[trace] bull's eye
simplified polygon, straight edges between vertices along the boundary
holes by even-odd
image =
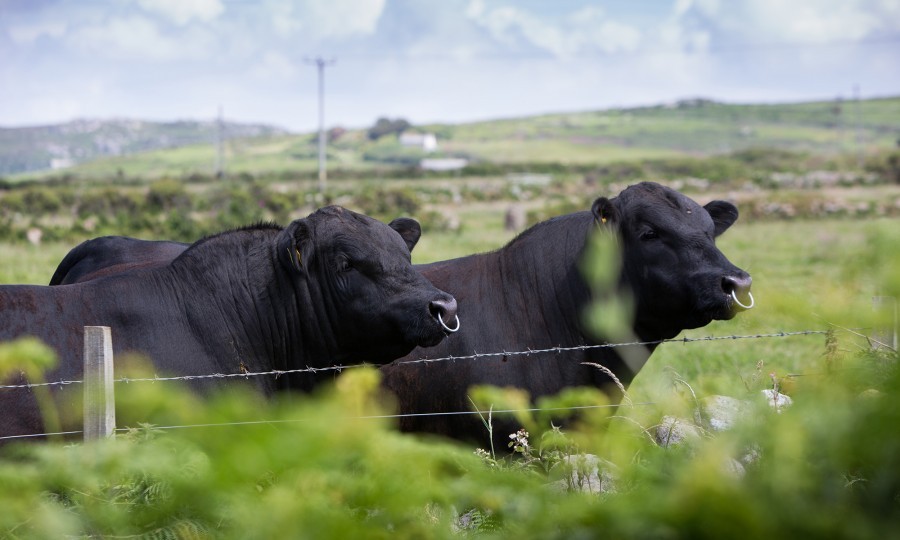
[[[658,234],[655,230],[649,229],[640,234],[640,238],[642,241],[646,241],[655,239],[660,238]]]
[[[352,269],[352,265],[350,261],[343,257],[337,258],[337,272],[347,272]]]

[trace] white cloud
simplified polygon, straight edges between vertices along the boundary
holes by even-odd
[[[183,26],[195,19],[204,22],[208,22],[219,16],[225,10],[221,0],[138,0],[139,5],[145,10],[164,16],[178,25]]]
[[[816,43],[842,42],[862,39],[877,32],[900,29],[900,3],[896,0],[794,0],[787,2],[780,0],[743,0],[724,3],[708,0],[691,2],[685,12],[695,9],[723,31],[756,42],[795,42]]]
[[[282,37],[302,36],[307,39],[337,39],[358,36],[366,36],[374,33],[385,6],[386,0],[311,0],[288,2],[273,0],[267,4],[273,29]]]
[[[568,38],[574,53],[583,48],[590,48],[594,47],[606,53],[625,52],[634,51],[639,45],[642,39],[641,32],[631,25],[608,19],[599,8],[587,7],[580,10],[569,17]]]
[[[560,21],[549,20],[515,7],[505,6],[487,10],[481,0],[475,0],[468,5],[465,14],[477,24],[487,29],[495,40],[512,47],[522,40],[538,48],[549,52],[558,57],[565,58],[585,52],[598,51],[609,53],[635,50],[641,42],[641,32],[633,26],[608,18],[601,9],[588,6],[567,15]]]
[[[72,31],[68,39],[71,44],[80,49],[103,57],[152,60],[160,61],[167,60],[190,60],[204,57],[211,50],[212,38],[207,33],[197,30],[181,36],[166,35],[152,20],[139,16],[131,16],[112,19],[103,23],[79,28]]]

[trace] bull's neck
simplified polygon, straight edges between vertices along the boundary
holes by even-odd
[[[229,253],[217,249],[214,265],[197,264],[197,258],[184,258],[173,263],[171,269],[183,277],[175,282],[187,284],[180,294],[188,323],[204,340],[214,340],[231,346],[241,365],[233,367],[252,371],[287,370],[308,367],[321,367],[337,356],[337,346],[331,326],[332,316],[315,308],[327,304],[305,280],[292,280],[277,268],[278,262],[273,253],[266,250],[242,250],[239,246]]]
[[[542,229],[533,230],[527,237],[519,237],[501,250],[487,256],[493,256],[505,292],[504,299],[511,318],[526,317],[531,328],[546,328],[548,342],[555,344],[585,342],[584,333],[579,319],[584,307],[590,300],[590,293],[578,267],[581,260],[590,221],[590,214],[584,213],[545,223]]]

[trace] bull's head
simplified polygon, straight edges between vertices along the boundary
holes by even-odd
[[[635,304],[636,330],[645,335],[651,334],[672,337],[683,329],[700,327],[715,319],[730,319],[738,312],[753,306],[753,298],[750,292],[751,279],[748,273],[732,264],[715,245],[715,240],[738,219],[738,209],[729,202],[717,200],[702,206],[680,193],[655,183],[646,182],[629,187],[613,199],[599,198],[592,204],[592,212],[599,227],[614,232],[620,240],[623,258],[621,284],[631,295]]]
[[[308,289],[311,301],[318,304],[319,320],[313,323],[334,333],[333,338],[344,357],[351,357],[361,362],[384,363],[404,355],[417,346],[435,346],[452,330],[445,323],[458,323],[456,300],[450,295],[437,289],[412,267],[410,253],[422,233],[417,221],[406,218],[396,219],[388,225],[369,217],[338,207],[326,207],[303,219],[294,221],[279,236],[276,249],[283,266],[296,281]]]

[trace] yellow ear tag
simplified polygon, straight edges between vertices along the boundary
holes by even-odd
[[[601,217],[601,221],[602,223],[606,223],[607,222],[607,218],[605,217]]]
[[[297,257],[297,262],[298,266],[302,266],[303,265],[300,251],[298,250],[300,249],[295,248],[295,250]]]

